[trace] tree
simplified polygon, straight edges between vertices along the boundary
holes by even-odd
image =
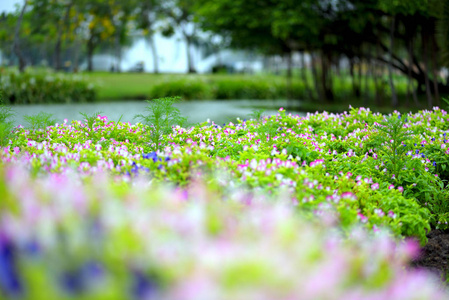
[[[136,20],[137,28],[142,30],[144,35],[147,39],[151,49],[153,60],[153,68],[155,74],[159,73],[159,60],[156,45],[154,39],[154,35],[156,31],[156,25],[158,21],[161,17],[161,0],[146,0],[141,2],[136,13]]]
[[[108,0],[98,0],[94,1],[86,0],[81,0],[76,2],[77,9],[82,14],[84,27],[87,34],[86,45],[86,52],[88,61],[87,66],[88,71],[93,71],[93,55],[96,48],[103,42],[112,37],[116,29],[115,28],[111,16],[111,7]]]
[[[169,1],[165,1],[161,8],[163,13],[166,17],[167,24],[162,32],[165,36],[172,36],[177,28],[182,35],[186,43],[187,69],[188,73],[196,73],[196,68],[195,68],[191,52],[191,46],[195,43],[198,38],[198,26],[196,22],[194,22],[195,15],[194,14],[198,4],[196,0],[173,0]]]
[[[28,0],[25,0],[18,19],[17,22],[15,29],[13,47],[12,47],[14,52],[18,58],[19,62],[19,71],[22,72],[24,71],[26,65],[26,61],[21,51],[19,43],[20,35],[20,30],[25,12],[27,8],[28,4]]]

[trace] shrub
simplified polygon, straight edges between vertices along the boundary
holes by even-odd
[[[93,85],[84,80],[78,75],[70,75],[56,74],[49,71],[28,71],[22,73],[9,69],[0,69],[0,88],[4,93],[4,101],[8,104],[31,104],[54,103],[89,102],[93,102],[96,96],[96,92]]]
[[[174,97],[179,96],[185,99],[190,100],[194,100],[213,99],[213,95],[210,86],[206,83],[199,79],[182,79],[180,80],[171,81],[167,81],[158,84],[153,87],[150,92],[150,98]]]
[[[287,98],[287,85],[284,83],[272,82],[263,77],[253,77],[249,78],[241,77],[234,78],[230,77],[209,77],[207,81],[200,78],[200,77],[171,81],[167,81],[158,84],[153,87],[150,92],[150,96],[153,98],[168,96],[179,96],[186,100],[227,99],[278,99]],[[305,96],[303,86],[297,82],[292,85],[290,94],[292,98],[301,99]]]

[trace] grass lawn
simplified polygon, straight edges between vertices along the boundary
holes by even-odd
[[[138,73],[119,73],[97,72],[91,73],[83,73],[84,77],[97,86],[99,101],[109,100],[138,99],[151,99],[150,91],[153,87],[158,84],[171,81],[196,78],[199,80],[208,81],[224,79],[228,79],[234,81],[238,81],[244,79],[248,79],[259,78],[264,81],[268,81],[274,83],[284,83],[286,78],[282,76],[268,75],[220,74],[160,74]]]
[[[261,95],[269,91],[263,87],[271,89],[277,86],[285,86],[286,80],[285,75],[260,74],[256,75],[246,74],[163,74],[95,72],[91,73],[83,73],[84,77],[97,86],[98,101],[123,100],[142,100],[158,98],[164,96],[180,96],[184,99],[229,99],[244,99],[233,95],[237,95],[242,86],[264,91]],[[304,87],[299,74],[294,74],[293,83],[301,91],[295,94],[291,109],[303,111],[317,111],[342,112],[348,109],[349,105],[356,107],[369,107],[374,111],[383,113],[392,112],[389,87],[385,80],[381,106],[375,103],[374,81],[368,81],[369,94],[368,98],[363,91],[366,86],[366,81],[362,79],[362,94],[360,98],[353,97],[352,85],[349,75],[343,74],[334,77],[334,92],[336,99],[333,103],[304,99]],[[425,95],[419,95],[420,106],[416,107],[411,99],[407,99],[406,92],[407,83],[405,77],[397,75],[395,78],[400,107],[393,108],[401,112],[416,112],[427,107]],[[225,91],[235,91],[226,93],[225,98],[210,96],[216,94],[217,83]],[[313,83],[310,73],[309,75],[309,84]],[[251,99],[253,94],[249,94],[247,99]],[[440,103],[443,108],[445,107],[444,103]],[[195,86],[196,82],[201,87]],[[200,93],[196,89],[200,87]]]

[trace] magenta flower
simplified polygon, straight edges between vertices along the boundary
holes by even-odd
[[[391,209],[388,213],[388,217],[392,218],[396,218],[396,215]]]
[[[363,223],[364,223],[368,222],[368,218],[361,213],[357,213],[358,219]]]
[[[379,189],[379,184],[377,183],[375,183],[371,185],[371,189],[374,190],[375,190]]]

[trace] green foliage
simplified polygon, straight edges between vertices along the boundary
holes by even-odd
[[[181,97],[167,97],[163,98],[155,99],[151,101],[147,100],[146,102],[150,104],[147,108],[148,113],[147,115],[139,114],[134,117],[139,120],[144,124],[150,127],[149,137],[152,143],[152,147],[154,151],[158,151],[160,148],[160,144],[163,139],[163,135],[167,135],[171,132],[174,125],[178,125],[182,126],[188,120],[181,116],[180,110],[173,106],[176,103],[180,102]]]
[[[383,157],[385,160],[386,166],[390,173],[392,175],[401,180],[401,174],[405,165],[405,154],[408,150],[406,141],[408,141],[413,132],[404,128],[404,126],[407,122],[406,116],[396,115],[388,117],[377,126],[378,131],[379,133],[375,139],[380,145],[380,151],[384,154]]]
[[[283,99],[287,98],[287,84],[283,80],[277,82],[269,78],[261,77],[240,77],[234,78],[230,76],[211,76],[206,79],[194,78],[175,80],[169,79],[153,86],[150,93],[151,97],[162,97],[168,95],[178,95],[186,99],[202,100],[215,99]],[[299,82],[295,81],[291,89],[291,97],[297,99],[303,99],[305,95],[304,86]]]
[[[265,111],[264,109],[260,109],[258,110],[253,110],[251,114],[250,113],[249,117],[254,119],[256,120],[259,120],[262,116]]]
[[[0,146],[4,147],[8,144],[10,139],[13,135],[12,131],[14,127],[13,122],[11,119],[15,114],[11,107],[4,104],[3,99],[3,93],[0,89]]]
[[[447,108],[449,109],[449,100],[445,98],[442,98],[442,99],[448,106]]]
[[[149,95],[153,98],[158,98],[167,96],[171,97],[176,96],[180,96],[185,99],[192,99],[196,100],[209,99],[214,99],[210,86],[205,82],[201,80],[195,79],[183,79],[179,80],[171,80],[155,85],[151,90]]]
[[[91,114],[90,115],[85,113],[80,112],[78,113],[84,117],[86,122],[87,122],[88,128],[90,128],[92,131],[96,118],[97,120],[98,115],[102,114],[102,112],[100,111],[98,111]],[[121,117],[120,118],[121,120]]]
[[[44,112],[41,112],[35,115],[26,115],[24,116],[25,122],[29,125],[26,127],[32,130],[43,129],[56,123],[56,120],[52,118],[53,114],[48,113]]]
[[[96,96],[96,92],[93,85],[84,80],[78,75],[66,75],[54,73],[47,71],[28,71],[24,73],[15,72],[14,70],[2,69],[0,72],[0,87],[4,92],[4,101],[8,104],[31,104],[54,103],[89,102],[93,102]]]
[[[312,214],[327,207],[336,213],[335,220],[344,230],[358,224],[370,230],[386,225],[397,236],[415,236],[424,244],[430,224],[433,228],[446,229],[449,223],[449,196],[447,186],[448,143],[447,136],[449,128],[447,111],[437,109],[407,115],[408,120],[395,114],[389,119],[368,109],[353,109],[342,114],[316,113],[302,117],[288,114],[281,108],[276,115],[265,116],[255,113],[256,119],[242,120],[222,126],[205,122],[190,128],[172,127],[183,122],[179,112],[173,106],[180,98],[164,98],[148,102],[147,112],[137,116],[142,123],[115,122],[92,116],[91,125],[74,121],[70,124],[47,128],[45,134],[20,128],[11,140],[10,155],[17,156],[31,152],[29,164],[36,174],[52,172],[63,172],[65,168],[80,168],[87,172],[94,172],[98,168],[106,169],[116,175],[140,176],[141,171],[158,181],[169,181],[181,186],[186,185],[200,172],[206,181],[213,180],[216,174],[228,174],[230,182],[275,195],[283,189],[289,190],[289,199],[296,203],[298,210]],[[39,158],[49,152],[65,158],[55,162]]]

